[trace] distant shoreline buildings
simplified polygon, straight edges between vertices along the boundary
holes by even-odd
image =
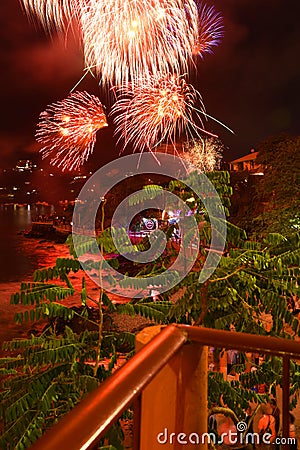
[[[60,201],[64,201],[68,203],[75,200],[81,189],[92,172],[80,172],[76,173],[50,171],[45,168],[39,168],[37,164],[30,159],[20,159],[12,169],[1,168],[0,195],[0,203],[35,203],[39,201],[51,203],[57,203]],[[263,167],[257,163],[258,152],[253,149],[248,154],[239,158],[233,160],[228,163],[224,162],[223,166],[223,170],[228,170],[232,175],[245,172],[249,175],[264,175]],[[166,147],[163,151],[170,152],[170,148]]]

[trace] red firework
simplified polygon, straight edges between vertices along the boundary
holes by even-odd
[[[107,125],[106,117],[101,103],[99,98],[86,92],[73,92],[65,99],[49,105],[46,110],[41,113],[39,122],[37,126],[36,137],[37,141],[43,145],[40,151],[42,154],[43,158],[51,157],[50,163],[62,168],[62,170],[72,170],[76,169],[86,161],[92,152],[95,144],[97,131]]]

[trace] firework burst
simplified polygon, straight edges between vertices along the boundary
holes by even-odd
[[[222,158],[222,154],[224,149],[224,145],[220,139],[211,137],[204,137],[199,140],[195,140],[191,143],[184,146],[184,152],[180,156],[186,160],[188,164],[187,166],[189,169],[189,163],[193,168],[195,167],[201,172],[210,172],[219,169]]]
[[[212,52],[213,47],[217,45],[223,35],[223,27],[221,15],[213,8],[193,0],[113,0],[106,1],[94,0],[21,0],[27,13],[36,16],[49,31],[66,28],[75,19],[83,44],[85,59],[86,73],[93,71],[100,79],[101,85],[113,85],[117,99],[112,109],[117,134],[124,148],[130,145],[134,151],[155,150],[163,143],[170,143],[174,148],[178,136],[187,140],[201,139],[202,134],[215,136],[204,130],[203,122],[208,118],[219,121],[206,114],[200,94],[179,74],[188,72],[194,62],[193,55],[202,55]],[[41,151],[44,157],[51,157],[51,163],[66,169],[75,169],[83,163],[93,151],[97,130],[108,125],[99,99],[85,92],[75,92],[66,99],[51,105],[41,114],[35,138],[43,145]]]
[[[139,79],[120,87],[117,91],[120,95],[112,110],[116,127],[115,133],[119,136],[119,141],[123,141],[123,148],[132,145],[133,151],[141,152],[147,149],[151,151],[160,144],[170,142],[174,144],[178,136],[184,134],[187,139],[204,131],[203,126],[203,120],[206,116],[200,94],[191,85],[187,84],[183,76],[178,76],[173,74],[163,75],[154,76]]]
[[[119,86],[125,82],[131,81],[141,76],[154,75],[160,72],[182,73],[187,69],[188,59],[191,58],[198,31],[198,12],[197,7],[193,0],[146,0],[142,2],[135,0],[114,0],[108,1],[90,0],[83,12],[81,17],[86,66],[95,71],[100,77],[102,83],[109,82]]]
[[[39,122],[37,126],[36,137],[37,141],[43,145],[41,151],[43,158],[47,157],[51,157],[50,163],[62,168],[62,170],[72,170],[76,169],[86,161],[93,150],[96,139],[96,132],[107,125],[106,117],[104,113],[102,105],[99,98],[86,92],[74,92],[65,99],[61,101],[49,105],[46,110],[41,113]]]
[[[223,19],[220,13],[216,11],[213,6],[208,6],[202,3],[198,3],[197,6],[199,12],[198,21],[198,33],[193,50],[193,53],[199,55],[203,57],[205,53],[213,53],[213,47],[219,44],[224,34]]]
[[[137,0],[112,0],[108,1],[90,0],[21,0],[27,13],[38,18],[46,29],[50,31],[55,27],[60,30],[65,28],[75,21],[83,43],[86,69],[94,72],[100,78],[102,86],[108,82],[117,86],[141,76],[154,75],[158,73],[185,73],[192,62],[192,56],[196,54],[202,57],[206,53],[211,53],[213,47],[217,45],[223,36],[222,16],[212,7],[197,3],[193,0],[145,0],[141,2]]]

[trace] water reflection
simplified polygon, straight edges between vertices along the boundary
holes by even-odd
[[[38,215],[47,215],[54,212],[53,206],[47,207],[43,205],[39,206],[35,205],[15,205],[0,205],[0,282],[21,281],[23,277],[29,276],[40,264],[41,251],[44,250],[45,255],[43,257],[45,258],[47,254],[51,253],[51,248],[57,253],[54,246],[47,246],[43,249],[39,241],[30,239],[26,239],[23,234],[25,230],[29,230],[33,219]]]

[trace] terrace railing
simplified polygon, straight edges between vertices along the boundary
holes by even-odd
[[[132,358],[85,398],[57,424],[40,438],[30,449],[35,450],[82,450],[96,448],[94,446],[126,409],[135,402],[139,404],[138,400],[147,386],[151,383],[164,367],[172,362],[180,352],[188,351],[190,345],[195,345],[204,348],[209,345],[218,348],[234,349],[246,352],[258,352],[282,357],[283,361],[282,384],[282,408],[283,436],[289,437],[289,406],[290,384],[290,359],[300,360],[300,343],[292,340],[234,332],[183,325],[170,325],[162,328],[161,332],[139,350]],[[202,406],[205,405],[205,398],[207,387],[207,380],[201,380],[194,378],[197,384],[195,388],[189,384],[188,388],[194,397],[202,398]],[[139,422],[140,411],[137,410],[135,418],[136,422],[134,441],[134,449],[139,450],[141,444]],[[160,410],[161,428],[164,429],[165,420],[170,411],[164,411],[162,406]],[[178,408],[189,408],[188,417],[192,417],[191,403],[177,404]],[[203,416],[202,425],[207,423],[207,411],[204,407],[200,412]],[[187,448],[174,443],[174,449],[181,448]],[[148,450],[152,450],[157,447],[153,444]],[[180,416],[184,417],[184,411],[180,411]],[[175,430],[176,434],[185,430]],[[202,445],[193,448],[206,448]],[[177,375],[179,377],[183,374],[179,371]],[[143,433],[148,432],[143,428]]]

